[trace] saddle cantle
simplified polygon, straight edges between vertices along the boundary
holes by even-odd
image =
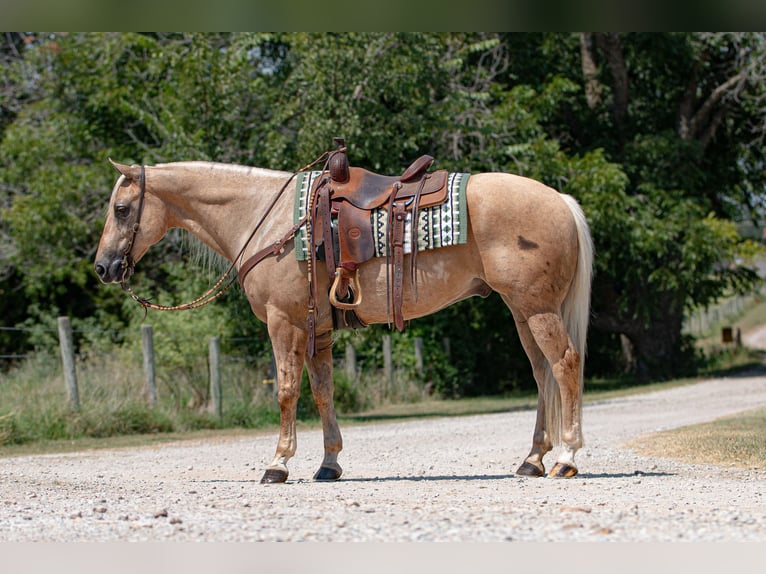
[[[408,213],[416,214],[419,209],[441,205],[448,200],[447,170],[428,171],[434,160],[430,155],[424,155],[417,159],[399,176],[384,176],[356,167],[349,167],[345,145],[342,139],[335,138],[338,149],[333,152],[327,162],[327,177],[319,178],[312,192],[311,225],[311,253],[314,258],[319,247],[323,247],[325,263],[331,283],[329,295],[331,304],[341,311],[342,323],[340,327],[348,326],[349,318],[345,312],[358,308],[363,299],[357,275],[358,266],[375,257],[372,211],[378,209],[386,209],[388,213],[389,267],[389,287],[387,295],[389,314],[398,330],[405,329],[402,309],[404,268],[405,220]],[[410,272],[413,291],[417,297],[416,273],[417,229],[412,225]]]

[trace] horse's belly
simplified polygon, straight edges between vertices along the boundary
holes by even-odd
[[[487,297],[492,291],[481,278],[475,262],[470,259],[468,246],[453,246],[430,251],[424,251],[417,254],[416,284],[417,296],[414,289],[410,274],[410,255],[404,257],[404,268],[402,308],[405,319],[413,319],[434,313],[454,303],[472,296]],[[367,262],[359,268],[359,277],[363,300],[356,312],[361,320],[368,324],[391,322],[393,315],[393,300],[390,294],[392,278],[391,271],[384,257]]]

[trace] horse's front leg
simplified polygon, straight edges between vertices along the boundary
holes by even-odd
[[[307,337],[305,326],[298,326],[293,324],[279,312],[275,312],[269,316],[267,324],[275,360],[277,373],[278,397],[280,412],[280,431],[274,460],[268,466],[260,483],[284,483],[288,477],[287,461],[295,455],[297,445],[296,426],[296,418],[297,404],[300,392],[301,379],[306,353]]]
[[[328,331],[317,337],[317,352],[315,356],[307,360],[307,364],[313,396],[315,401],[322,421],[324,444],[324,458],[320,467],[313,477],[315,480],[326,481],[338,480],[342,473],[342,469],[337,461],[338,455],[342,447],[342,439],[334,407],[333,396],[334,391],[332,361],[332,331]]]

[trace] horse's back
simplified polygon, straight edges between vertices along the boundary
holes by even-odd
[[[469,179],[466,192],[469,214],[485,206],[494,211],[525,213],[533,214],[541,210],[551,210],[552,215],[569,219],[569,211],[564,202],[561,193],[539,181],[514,174],[497,172],[473,174]]]

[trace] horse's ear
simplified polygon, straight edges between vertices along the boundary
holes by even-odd
[[[116,170],[127,178],[132,180],[140,177],[140,166],[130,166],[122,164],[115,162],[110,158],[108,158],[110,163],[114,166]]]

